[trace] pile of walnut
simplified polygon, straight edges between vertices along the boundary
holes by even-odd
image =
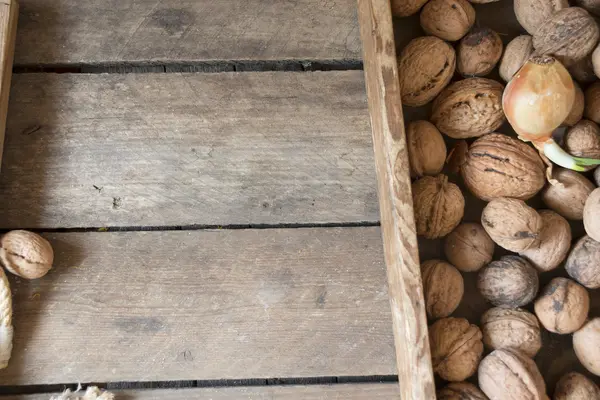
[[[578,157],[600,158],[600,65],[599,27],[591,13],[600,16],[600,0],[574,0],[581,7],[570,7],[566,0],[513,0],[517,19],[527,33],[512,39],[505,48],[499,34],[486,27],[474,27],[476,16],[472,3],[487,3],[493,0],[393,0],[391,5],[395,15],[402,17],[420,12],[421,27],[427,35],[412,40],[398,56],[402,101],[405,106],[416,107],[431,103],[430,119],[410,122],[406,129],[411,175],[415,180],[412,187],[417,234],[428,239],[444,238],[446,260],[425,260],[421,266],[427,316],[432,323],[429,329],[432,359],[435,373],[449,384],[438,391],[439,399],[545,399],[553,389],[554,399],[600,399],[600,389],[588,378],[576,371],[563,376],[555,388],[547,388],[533,357],[542,349],[542,330],[572,336],[574,349],[581,364],[592,374],[600,376],[600,316],[589,315],[590,301],[588,290],[600,289],[600,187],[600,169],[585,173],[559,168],[554,169],[555,186],[547,183],[544,161],[532,146],[514,137],[495,132],[506,122],[502,106],[503,84],[486,76],[497,67],[499,76],[508,82],[532,55],[552,55],[562,62],[578,83],[576,101],[564,125],[569,128],[562,145],[568,153]],[[461,301],[464,290],[463,273],[478,273],[477,288],[492,307],[477,322],[451,316]],[[473,195],[487,203],[478,222],[463,222],[465,199],[458,185],[442,174],[448,157],[449,170],[460,171],[460,180]],[[546,287],[539,287],[539,275],[564,266],[568,277],[553,278]],[[573,239],[570,224],[584,223],[586,236]],[[547,209],[537,210],[525,203],[539,194]],[[513,253],[494,260],[495,246],[499,246]],[[445,142],[459,140],[449,159]],[[464,381],[474,376],[479,387]]]

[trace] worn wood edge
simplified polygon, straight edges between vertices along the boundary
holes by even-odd
[[[427,324],[420,270],[417,238],[414,219],[408,161],[395,48],[391,9],[389,0],[358,0],[360,33],[363,44],[365,77],[371,121],[378,183],[378,189],[384,250],[388,276],[389,293],[392,313],[401,398],[426,400],[435,399],[435,390],[430,353]]]
[[[11,85],[12,69],[15,47],[18,13],[18,2],[15,0],[4,0],[0,5],[0,44],[1,48],[0,53],[0,144],[0,166],[1,164],[3,150],[9,99]]]

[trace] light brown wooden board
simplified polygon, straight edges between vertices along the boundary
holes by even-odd
[[[346,384],[324,385],[289,386],[255,387],[215,388],[147,390],[130,390],[114,392],[117,400],[256,400],[354,400],[391,399],[398,395],[397,385],[392,383],[379,383],[375,384]],[[14,396],[2,397],[3,400],[48,400],[49,395],[25,395],[21,396]]]
[[[395,375],[393,339],[379,229],[374,228],[318,228],[267,230],[137,232],[121,233],[67,233],[47,235],[56,252],[55,268],[43,279],[32,281],[12,279],[15,336],[13,354],[8,368],[0,372],[2,385],[49,384],[82,382],[196,380],[289,377]]]
[[[308,223],[375,221],[379,219],[371,140],[362,71],[335,72],[288,73],[282,72],[198,74],[61,74],[16,74],[14,78],[0,188],[0,228],[137,226]]]
[[[258,0],[108,0],[99,2],[95,0],[21,0],[20,24],[18,33],[16,60],[17,64],[91,63],[113,61],[200,61],[213,60],[356,59],[360,57],[360,45],[355,0],[308,0],[286,1]]]
[[[2,158],[8,105],[11,82],[14,52],[15,48],[15,36],[17,27],[18,9],[18,2],[11,0],[3,0],[0,4],[0,162]]]

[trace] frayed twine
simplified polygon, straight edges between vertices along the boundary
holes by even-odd
[[[101,391],[98,387],[92,386],[88,387],[85,393],[81,394],[81,384],[78,388],[74,393],[69,389],[68,389],[60,395],[51,397],[50,400],[114,400],[115,398],[114,394],[105,391]]]

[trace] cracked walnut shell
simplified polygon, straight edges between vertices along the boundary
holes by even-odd
[[[53,250],[49,242],[41,236],[31,232],[23,230],[15,230],[7,233],[0,239],[0,262],[7,270],[16,275],[28,279],[35,279],[43,277],[52,267],[54,255]]]

